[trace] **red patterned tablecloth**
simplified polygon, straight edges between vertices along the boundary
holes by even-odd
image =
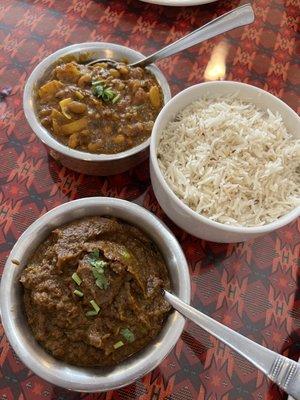
[[[162,212],[151,189],[147,162],[124,174],[107,178],[83,176],[63,168],[48,156],[46,149],[36,138],[26,122],[22,110],[22,92],[25,82],[35,65],[43,58],[57,49],[73,43],[88,41],[106,41],[124,44],[147,54],[171,42],[216,16],[240,4],[239,0],[222,0],[212,4],[187,8],[162,7],[143,3],[136,0],[0,0],[0,89],[11,85],[12,93],[0,105],[0,265],[2,270],[9,251],[20,234],[41,214],[64,202],[86,196],[111,196],[137,201],[164,220],[171,228],[180,242],[188,259],[192,281],[192,304],[218,320],[261,344],[294,359],[300,357],[300,330],[299,287],[300,219],[275,233],[244,244],[221,245],[202,241],[188,235],[173,225]],[[128,387],[104,394],[79,394],[54,387],[31,373],[18,359],[11,349],[1,327],[0,332],[0,400],[136,399],[143,400],[198,400],[285,399],[284,395],[247,362],[192,323],[188,323],[184,332],[176,347],[164,362],[151,373]],[[269,91],[282,99],[295,109],[299,108],[299,59],[296,55],[297,43],[297,18],[300,14],[300,0],[253,0],[257,20],[250,26],[212,40],[158,63],[169,80],[173,94],[190,85],[209,79],[223,78],[250,83]]]

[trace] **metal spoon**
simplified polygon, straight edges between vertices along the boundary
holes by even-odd
[[[300,400],[300,364],[260,345],[236,332],[199,311],[183,302],[177,297],[167,291],[164,291],[165,299],[179,312],[184,316],[211,334],[247,359],[251,363],[265,374],[269,379],[275,383],[282,389],[289,394],[293,396],[295,400]]]
[[[129,64],[132,67],[144,67],[156,61],[177,53],[213,37],[239,27],[252,23],[255,17],[254,12],[250,4],[245,4],[220,16],[182,38],[147,57],[139,61]],[[116,61],[109,59],[105,59],[96,59],[89,62],[85,65],[92,65],[101,62],[106,62],[115,65]]]

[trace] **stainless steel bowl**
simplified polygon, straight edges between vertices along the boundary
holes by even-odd
[[[164,359],[174,346],[181,335],[185,322],[184,318],[175,311],[171,313],[158,337],[144,349],[115,367],[111,368],[87,368],[71,366],[54,358],[45,351],[34,338],[27,322],[22,299],[22,289],[19,279],[22,269],[26,266],[28,259],[36,248],[48,235],[54,228],[78,218],[93,215],[108,215],[121,218],[138,227],[148,234],[157,245],[161,252],[168,267],[174,293],[185,302],[190,303],[190,281],[187,263],[181,248],[174,236],[163,223],[156,218],[153,214],[137,205],[123,200],[100,197],[93,197],[73,201],[59,206],[45,214],[32,224],[23,234],[12,249],[5,266],[1,283],[0,304],[4,329],[10,343],[21,360],[35,373],[51,383],[71,390],[87,392],[99,392],[119,388],[129,384],[151,371]],[[17,266],[11,260],[19,260],[21,265]]]
[[[50,154],[57,160],[67,167],[78,172],[90,175],[110,175],[123,172],[128,169],[136,165],[148,157],[149,151],[150,138],[141,144],[131,149],[120,153],[109,155],[94,154],[72,149],[58,142],[40,123],[35,110],[35,96],[36,88],[47,70],[52,67],[59,58],[68,55],[72,55],[76,56],[83,53],[89,53],[91,57],[104,58],[109,58],[117,60],[126,58],[130,62],[137,61],[145,57],[144,55],[132,49],[116,44],[100,42],[91,42],[72,45],[61,49],[52,54],[39,63],[29,77],[25,86],[23,98],[23,104],[25,115],[29,124],[35,133],[50,150]],[[165,104],[170,100],[171,96],[170,88],[166,79],[162,73],[155,65],[147,67],[155,76],[162,89]]]

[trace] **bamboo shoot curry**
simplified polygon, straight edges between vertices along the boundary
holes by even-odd
[[[62,61],[48,72],[37,89],[36,98],[36,111],[41,124],[61,143],[73,149],[98,154],[114,154],[127,150],[140,144],[150,137],[154,122],[163,105],[163,97],[161,89],[154,75],[148,69],[137,67],[133,68],[121,62],[116,64],[99,63],[92,66],[88,66],[72,61],[66,62]]]

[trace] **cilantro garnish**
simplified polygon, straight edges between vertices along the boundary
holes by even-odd
[[[113,104],[119,100],[120,96],[120,94],[118,94],[112,90],[112,88],[106,86],[100,81],[95,81],[93,82],[92,83],[92,91],[93,95],[101,99],[106,102],[110,102],[110,100]]]
[[[121,334],[127,341],[131,343],[135,340],[135,336],[133,332],[128,328],[125,328],[121,330]]]
[[[105,261],[100,259],[99,249],[91,253],[89,257],[89,262],[92,267],[92,272],[94,277],[96,281],[95,282],[98,287],[102,290],[106,290],[108,288],[109,284],[109,283],[105,275],[105,267],[109,264]]]

